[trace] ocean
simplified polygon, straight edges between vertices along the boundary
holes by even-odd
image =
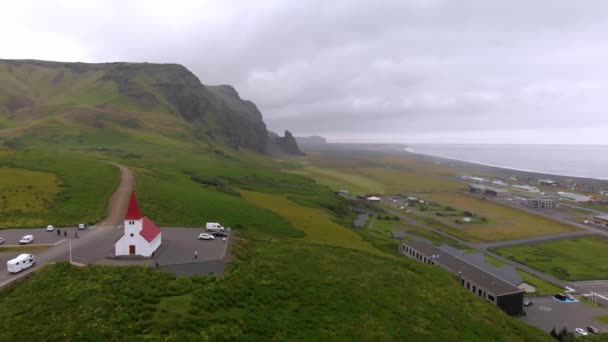
[[[575,177],[593,178],[597,179],[608,180],[608,145],[519,145],[485,144],[413,144],[406,148],[407,152],[441,157],[480,164],[518,170]]]

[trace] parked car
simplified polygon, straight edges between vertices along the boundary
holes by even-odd
[[[218,223],[214,222],[209,222],[207,223],[206,224],[206,230],[209,231],[223,231],[224,229],[225,228]]]
[[[556,294],[555,293],[554,298],[561,301],[565,301],[566,299],[566,297],[562,294]]]
[[[83,230],[87,228],[88,228],[88,224],[81,223],[78,225],[78,229],[81,230]]]
[[[55,230],[53,229],[55,229],[53,225],[49,225],[46,227],[46,231],[48,232],[51,232]]]
[[[210,234],[216,237],[227,237],[228,234],[222,231],[215,231]]]
[[[575,332],[578,334],[582,336],[586,336],[589,334],[586,331],[581,328],[577,328],[576,327]]]
[[[593,334],[598,334],[600,332],[599,329],[593,326],[588,326],[587,328],[588,332],[592,333]]]
[[[27,236],[23,236],[19,241],[19,244],[22,245],[32,243],[34,239],[33,235],[25,235]]]
[[[5,239],[1,237],[0,238],[0,244],[3,244],[5,241]]]
[[[200,233],[198,239],[201,240],[214,240],[215,237],[213,235],[206,233]]]
[[[533,302],[529,300],[525,300],[523,304],[525,307],[529,307],[533,305]]]

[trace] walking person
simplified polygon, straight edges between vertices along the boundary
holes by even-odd
[[[194,259],[196,260],[198,257],[198,252],[196,251],[194,251]]]
[[[57,235],[60,236],[61,234],[60,229],[57,229]]]
[[[64,230],[64,236],[67,236],[67,230]]]

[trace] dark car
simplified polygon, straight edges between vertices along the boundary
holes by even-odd
[[[212,232],[211,234],[216,237],[227,237],[227,233],[219,231],[214,231],[216,232]]]
[[[557,294],[554,296],[557,300],[564,301],[567,299],[563,294],[562,294]]]
[[[593,326],[588,326],[587,329],[590,333],[594,334],[598,334],[600,332],[599,329]]]

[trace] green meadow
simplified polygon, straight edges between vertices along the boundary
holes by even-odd
[[[559,240],[530,245],[496,248],[495,252],[503,256],[564,280],[574,281],[604,279],[608,278],[608,266],[597,260],[602,260],[608,256],[608,240],[601,237],[590,236],[580,238]]]

